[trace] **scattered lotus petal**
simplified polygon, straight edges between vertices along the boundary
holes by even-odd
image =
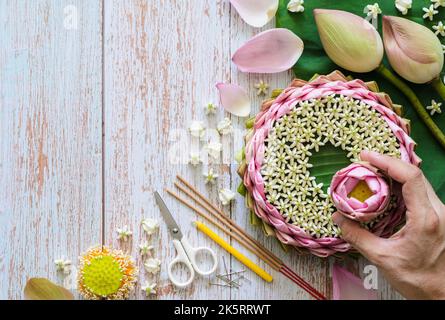
[[[347,70],[360,73],[369,72],[377,68],[382,61],[384,52],[381,37],[373,26],[363,18],[351,13],[337,10],[315,9],[314,16],[322,44],[327,54],[332,61],[341,67]]]
[[[274,17],[276,13],[278,8],[279,0],[230,0],[230,2],[239,14],[244,21],[248,24],[254,27],[262,27],[270,21]]]
[[[32,278],[27,281],[24,291],[24,295],[26,300],[74,300],[74,297],[71,292],[64,288],[55,284],[48,280],[44,278]]]
[[[281,28],[276,28],[265,31],[255,36],[238,49],[233,56],[232,60],[242,72],[257,73],[275,73],[285,71],[291,68],[299,60],[304,48],[304,44],[302,40],[290,30]]]
[[[224,109],[229,112],[236,116],[245,117],[249,115],[251,108],[251,102],[248,96],[246,91],[241,87],[234,84],[230,84],[218,83],[216,86],[219,91],[221,103]]]
[[[411,82],[420,84],[428,82],[438,77],[443,67],[444,60],[441,42],[432,31],[426,27],[410,20],[403,18],[391,16],[383,16],[383,32],[384,44],[389,61],[393,69],[402,77]]]
[[[358,277],[338,265],[334,264],[332,269],[333,287],[333,300],[377,300],[377,294],[375,290],[369,289],[369,290],[364,288],[363,281]]]

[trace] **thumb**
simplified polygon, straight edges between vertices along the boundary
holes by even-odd
[[[341,236],[344,240],[350,244],[366,257],[367,259],[376,264],[382,254],[382,250],[386,244],[386,240],[382,238],[378,237],[367,230],[361,227],[359,223],[347,218],[340,213],[339,212],[335,212],[332,217],[334,223],[340,227],[342,233]]]

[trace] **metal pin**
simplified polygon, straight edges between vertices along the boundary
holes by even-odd
[[[227,274],[221,274],[219,275],[226,276],[235,275],[237,274],[246,272],[246,270],[245,269],[238,271],[234,271]]]
[[[230,287],[231,289],[231,286],[224,284],[213,283],[209,282],[209,285],[217,286],[226,287]]]
[[[228,273],[227,268],[226,261],[225,263],[225,258],[226,257],[222,256],[223,263],[226,274]]]
[[[232,281],[222,276],[218,275],[216,277],[224,282],[229,285],[238,289],[240,286],[239,284],[235,283]]]

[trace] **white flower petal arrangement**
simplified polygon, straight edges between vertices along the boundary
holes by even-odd
[[[374,151],[403,159],[418,166],[420,160],[414,152],[415,143],[409,136],[409,124],[395,112],[400,109],[393,104],[388,96],[379,92],[375,83],[365,83],[360,80],[349,80],[338,71],[326,76],[319,76],[308,82],[297,79],[277,97],[264,102],[261,112],[257,115],[246,136],[245,157],[237,170],[244,181],[239,189],[245,194],[247,206],[256,217],[260,218],[266,229],[273,233],[283,244],[290,245],[301,251],[324,257],[341,252],[348,252],[352,248],[341,239],[340,229],[333,223],[331,216],[336,210],[325,185],[316,180],[322,173],[316,176],[312,175],[313,156],[318,154],[326,145],[343,150],[350,162],[359,162],[359,153],[363,150]],[[384,237],[391,235],[404,220],[405,210],[399,186],[394,186],[391,195],[391,202],[385,211],[369,222],[361,223],[370,231]]]

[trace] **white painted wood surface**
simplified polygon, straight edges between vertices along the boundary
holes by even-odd
[[[216,202],[218,188],[231,187],[234,191],[240,182],[233,157],[242,144],[240,139],[224,138],[223,164],[213,162],[195,168],[185,163],[191,148],[203,147],[205,142],[191,141],[186,129],[192,120],[203,120],[210,129],[226,116],[222,110],[208,117],[202,112],[205,103],[218,101],[214,84],[220,81],[237,83],[248,89],[255,106],[253,112],[258,112],[262,97],[257,97],[253,85],[262,79],[273,87],[285,87],[293,76],[289,73],[270,75],[251,75],[239,73],[230,61],[231,54],[245,41],[260,31],[245,24],[225,0],[128,0],[70,0],[0,0],[0,25],[3,31],[0,35],[0,130],[1,134],[0,179],[3,190],[0,197],[0,298],[21,299],[26,278],[40,275],[69,286],[69,282],[56,273],[53,259],[64,256],[76,262],[79,254],[87,248],[101,243],[123,249],[133,256],[141,270],[137,289],[132,298],[146,299],[140,290],[141,282],[155,280],[160,282],[160,299],[308,299],[306,293],[243,249],[248,256],[272,273],[275,281],[269,285],[248,271],[248,280],[239,290],[209,285],[209,279],[198,278],[187,290],[176,290],[168,283],[166,271],[167,264],[176,254],[153,197],[153,190],[160,191],[192,244],[212,246],[226,260],[228,267],[239,271],[243,266],[197,231],[190,223],[196,216],[163,192],[164,187],[173,187],[174,177],[178,172]],[[330,265],[333,261],[283,251],[274,239],[266,238],[261,230],[250,225],[242,197],[238,196],[236,202],[224,211],[321,291],[331,295]],[[163,260],[161,274],[153,278],[145,273],[137,247],[145,238],[155,245],[154,255]],[[161,231],[150,239],[143,234],[140,223],[146,216],[161,220]],[[64,8],[72,4],[78,13],[78,25],[76,30],[64,29]],[[216,186],[205,186],[201,172],[210,166],[221,175]],[[127,224],[133,231],[133,239],[128,243],[118,242],[115,229]],[[382,279],[380,293],[382,298],[398,298],[397,294]],[[353,271],[360,272],[366,263],[361,260],[357,262],[346,262]],[[231,116],[235,128],[243,130],[245,121]],[[209,130],[209,139],[219,138],[215,131]]]

